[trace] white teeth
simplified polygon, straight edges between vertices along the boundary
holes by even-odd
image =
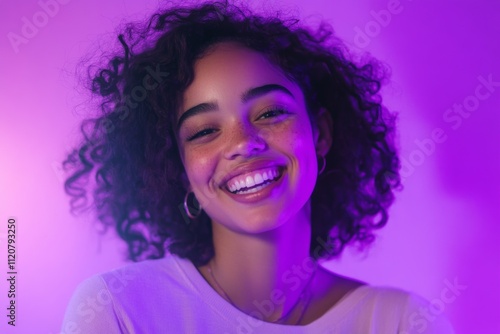
[[[266,181],[274,180],[279,174],[278,168],[273,168],[261,173],[256,173],[252,176],[248,174],[245,178],[232,181],[231,183],[226,186],[228,190],[233,193],[248,193],[257,191],[268,185],[270,183]],[[253,188],[242,191],[241,190],[242,188]]]
[[[239,194],[244,194],[253,193],[258,191],[262,189],[263,188],[267,187],[270,184],[264,184],[257,186],[257,187],[239,192]]]
[[[255,184],[254,180],[251,176],[247,176],[245,180],[246,182],[246,187],[248,188],[254,186]]]

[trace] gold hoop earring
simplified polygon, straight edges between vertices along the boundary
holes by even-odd
[[[194,219],[198,218],[200,215],[202,211],[202,207],[201,206],[194,195],[194,192],[188,191],[185,196],[184,199],[183,206],[184,204],[184,209],[189,218]],[[187,203],[188,199],[188,197],[190,193],[193,193],[194,201],[195,202],[197,203],[199,207],[194,215],[190,212],[190,208]]]

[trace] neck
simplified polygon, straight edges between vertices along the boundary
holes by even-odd
[[[220,224],[212,222],[215,255],[209,264],[212,269],[216,282],[223,290],[221,294],[226,294],[234,305],[247,314],[258,312],[265,321],[273,321],[290,312],[298,303],[302,293],[313,275],[316,265],[310,257],[309,252],[311,234],[310,217],[310,206],[306,205],[295,217],[275,229],[257,234],[245,234],[233,231]],[[214,287],[217,291],[220,287]]]

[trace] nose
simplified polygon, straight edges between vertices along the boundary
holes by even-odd
[[[227,145],[227,149],[224,156],[228,159],[234,159],[238,156],[242,156],[247,157],[263,151],[267,148],[267,144],[263,137],[262,129],[257,129],[253,126],[249,124],[242,124],[234,128],[232,135],[228,140]]]

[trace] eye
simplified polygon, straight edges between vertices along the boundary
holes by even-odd
[[[210,128],[206,128],[208,129],[204,129],[198,132],[193,135],[189,136],[187,139],[187,141],[191,141],[198,138],[205,136],[212,133],[216,131],[217,130]]]
[[[281,107],[272,107],[263,113],[258,119],[265,118],[265,119],[269,118],[273,118],[287,113],[289,112]]]

